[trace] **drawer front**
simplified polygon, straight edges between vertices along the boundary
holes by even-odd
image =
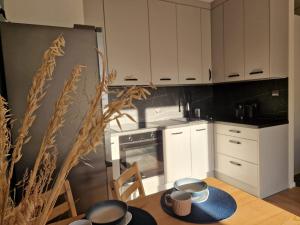
[[[256,141],[245,139],[229,136],[220,134],[216,134],[215,137],[215,148],[216,152],[225,154],[226,155],[243,160],[256,164],[258,164],[258,142]]]
[[[259,134],[259,129],[242,127],[238,126],[227,125],[219,124],[215,124],[215,133],[220,134],[222,134],[237,137],[253,140],[258,140]]]
[[[233,158],[220,154],[216,154],[216,171],[224,174],[242,182],[254,187],[258,187],[258,166],[244,161]]]

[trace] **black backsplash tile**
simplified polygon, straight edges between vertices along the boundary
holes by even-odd
[[[227,118],[234,117],[235,113],[235,108],[237,104],[242,103],[246,103],[257,102],[259,106],[258,113],[258,117],[281,117],[288,118],[288,79],[283,79],[269,80],[248,82],[232,83],[220,84],[214,85],[214,100],[213,107],[214,117],[219,118]],[[279,91],[279,97],[272,97],[272,91],[277,90]]]
[[[179,111],[179,103],[182,110],[184,106],[188,100],[191,105],[192,113],[196,107],[201,109],[201,117],[206,118],[210,117],[217,118],[233,118],[235,115],[235,108],[238,103],[248,103],[257,102],[259,106],[258,117],[277,117],[288,118],[288,78],[282,79],[232,83],[216,84],[212,85],[165,87],[159,87],[155,90],[151,91],[152,95],[145,101],[139,101],[135,103],[139,111],[139,120],[143,122],[145,118],[144,113],[147,107],[178,106]],[[112,100],[116,96],[113,92],[118,91],[118,88],[110,88],[109,100]],[[273,97],[271,93],[275,90],[279,90],[279,97]]]

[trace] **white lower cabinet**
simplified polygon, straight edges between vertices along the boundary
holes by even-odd
[[[191,175],[191,163],[190,140],[190,127],[180,127],[178,128],[173,128],[165,129],[163,134],[164,150],[165,175],[166,183],[171,183],[178,179],[192,176]]]
[[[192,174],[191,174],[193,178],[204,179],[208,177],[213,176],[214,162],[214,156],[212,150],[211,152],[212,146],[212,141],[213,137],[212,124],[201,124],[199,125],[193,125],[190,127],[191,131],[191,158]]]
[[[244,126],[216,124],[214,126],[215,165],[215,174],[217,178],[231,184],[248,192],[249,193],[261,198],[264,198],[288,188],[288,125],[282,125],[265,128],[247,128]]]
[[[182,178],[191,177],[200,179],[204,179],[208,177],[213,175],[214,162],[214,158],[211,146],[212,142],[211,140],[212,136],[212,124],[192,124],[187,126],[174,128],[168,128],[163,131],[164,152],[165,174],[166,183],[171,184],[175,181]]]

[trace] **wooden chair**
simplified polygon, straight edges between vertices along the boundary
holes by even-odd
[[[52,212],[48,220],[49,221],[50,221],[68,212],[69,212],[70,216],[70,218],[65,219],[55,222],[48,224],[51,225],[67,225],[76,220],[78,220],[84,217],[84,214],[80,215],[78,215],[76,209],[75,204],[72,193],[69,181],[67,180],[66,180],[62,189],[59,196],[64,195],[64,202],[54,207]],[[48,192],[44,195],[46,196],[51,193],[49,192]]]
[[[137,189],[138,191],[140,196],[136,199],[143,197],[145,197],[145,193],[140,172],[139,171],[138,164],[134,163],[131,167],[124,172],[118,179],[113,181],[114,191],[114,193],[117,199],[126,202],[132,193],[134,193]],[[129,186],[127,188],[123,193],[120,193],[120,190],[128,180],[132,178],[133,176],[135,179],[133,183]]]

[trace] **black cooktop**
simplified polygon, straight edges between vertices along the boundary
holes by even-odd
[[[284,124],[288,124],[289,122],[287,118],[277,117],[256,117],[258,118],[247,119],[239,120],[241,119],[233,118],[215,118],[214,121],[226,122],[243,124],[256,126],[260,128],[268,127],[273,126]]]

